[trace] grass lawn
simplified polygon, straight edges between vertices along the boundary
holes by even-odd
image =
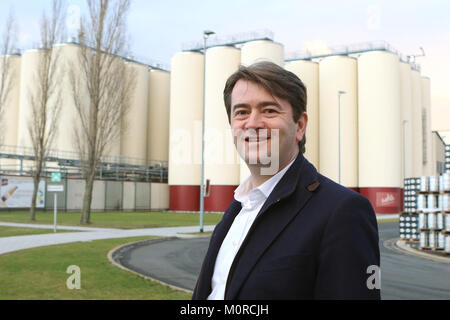
[[[91,222],[90,227],[100,227],[125,229],[148,228],[162,227],[187,226],[199,225],[199,213],[151,212],[93,212],[91,215]],[[37,212],[35,222],[30,222],[28,212],[0,212],[0,222],[30,223],[39,224],[53,224],[53,212]],[[66,212],[58,212],[58,225],[71,226],[80,226],[80,212],[74,212],[68,213]],[[204,214],[204,225],[216,225],[222,218],[222,214]]]
[[[53,230],[47,229],[24,228],[12,227],[6,227],[0,226],[0,238],[3,237],[21,236],[26,235],[31,235],[44,234],[53,233]],[[58,230],[57,228],[57,233],[64,232],[72,232],[74,231],[64,230]]]
[[[389,219],[381,220],[377,221],[377,223],[388,223],[397,222],[400,220],[397,218],[391,218],[393,219]]]
[[[136,300],[146,299],[169,300],[191,299],[191,294],[174,290],[145,279],[114,266],[108,261],[107,254],[110,250],[120,245],[131,242],[148,239],[151,237],[137,237],[135,238],[104,240],[83,243],[76,243],[51,246],[20,251],[0,256],[0,300],[48,299],[87,300],[102,300],[106,299],[121,300],[131,299]],[[65,272],[70,265],[77,265],[81,271],[81,290],[69,290],[66,285],[66,281],[72,275]]]

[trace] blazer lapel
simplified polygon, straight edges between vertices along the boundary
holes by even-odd
[[[197,289],[193,298],[202,300],[207,298],[211,291],[211,281],[214,270],[216,259],[222,243],[236,216],[241,210],[241,203],[233,199],[233,201],[225,212],[222,220],[216,227],[211,238],[210,243],[201,270],[198,280]]]
[[[311,197],[313,192],[318,186],[317,170],[300,154],[292,165],[274,189],[263,206],[253,224],[239,250],[235,258],[229,274],[225,295],[225,299],[235,299],[239,291],[249,274],[265,251],[291,221],[301,210]],[[312,185],[316,186],[313,188],[307,188]]]

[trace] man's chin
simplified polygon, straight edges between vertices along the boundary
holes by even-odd
[[[245,158],[243,158],[247,165],[264,166],[269,166],[271,163],[273,159],[272,158],[270,155],[263,155],[265,156],[257,155],[246,155]]]

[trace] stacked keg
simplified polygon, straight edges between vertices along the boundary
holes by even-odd
[[[416,213],[417,209],[417,193],[420,189],[420,178],[408,178],[404,179],[404,213],[408,214],[411,213]]]
[[[442,216],[442,230],[441,234],[445,237],[442,241],[444,241],[444,253],[450,255],[450,170],[449,170],[441,176],[440,185],[441,189],[439,197],[439,204],[442,210],[441,212]],[[450,154],[450,146],[446,146],[448,149],[448,153]],[[450,156],[449,154],[449,160]]]
[[[400,215],[399,220],[399,228],[400,238],[401,240],[410,241],[416,241],[419,239],[418,226],[418,216],[414,214],[406,214],[404,213]]]
[[[424,250],[425,249],[438,248],[438,243],[437,236],[442,229],[442,224],[438,224],[438,220],[440,221],[441,217],[440,208],[438,207],[439,185],[439,177],[435,176],[422,176],[420,179],[420,184],[419,191],[417,194],[417,198],[418,226],[420,234],[419,239],[419,247]]]
[[[417,202],[418,197],[417,192],[420,188],[420,178],[405,178],[404,181],[404,210],[401,214],[399,218],[399,229],[400,239],[406,241],[418,241],[419,239],[418,227]]]
[[[445,145],[445,169],[446,173],[443,174],[441,179],[442,183],[440,203],[442,207],[442,212],[444,216],[444,223],[443,234],[445,234],[444,253],[450,255],[450,190],[450,145]]]
[[[445,169],[447,173],[450,172],[450,145],[446,145],[445,148]]]
[[[420,177],[419,190],[417,193],[417,208],[418,218],[419,240],[419,249],[424,250],[430,249],[435,251],[442,250],[445,254],[450,254],[450,173],[446,173],[440,176],[426,176]]]

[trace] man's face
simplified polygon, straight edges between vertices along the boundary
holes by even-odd
[[[231,126],[237,151],[247,164],[266,165],[269,157],[271,162],[278,160],[279,165],[283,167],[299,153],[298,142],[302,140],[306,129],[307,119],[305,112],[296,123],[293,119],[293,111],[290,103],[286,100],[280,98],[273,95],[260,85],[250,81],[241,79],[234,86],[231,96]]]

